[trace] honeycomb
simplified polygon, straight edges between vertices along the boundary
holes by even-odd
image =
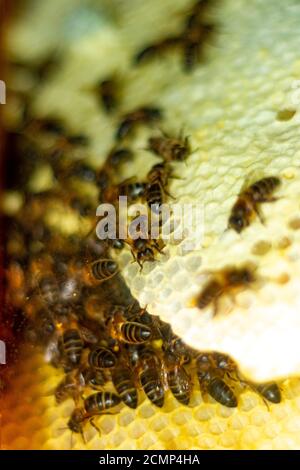
[[[173,329],[187,344],[198,349],[222,351],[231,355],[248,378],[258,381],[289,377],[282,385],[283,401],[269,409],[257,394],[245,390],[240,397],[238,410],[232,410],[203,399],[195,385],[191,405],[183,408],[168,394],[163,410],[159,411],[145,400],[135,411],[122,407],[117,415],[99,417],[100,435],[89,425],[84,430],[88,448],[123,449],[143,448],[148,449],[297,449],[299,445],[299,382],[296,377],[300,368],[298,297],[297,287],[299,276],[299,156],[297,141],[300,71],[297,51],[300,5],[293,0],[287,2],[254,0],[250,5],[244,0],[227,0],[216,2],[210,13],[219,26],[215,41],[208,45],[205,63],[188,76],[182,72],[182,64],[175,53],[136,68],[131,68],[131,58],[141,46],[167,33],[176,33],[180,27],[183,13],[192,2],[182,1],[121,2],[63,1],[33,2],[9,30],[6,48],[11,59],[35,62],[63,42],[65,56],[63,64],[34,95],[34,113],[39,117],[53,114],[66,120],[72,132],[82,132],[91,138],[88,159],[94,167],[101,165],[111,145],[116,122],[102,113],[89,90],[98,77],[119,71],[123,92],[122,110],[126,111],[145,102],[159,103],[165,114],[163,127],[176,133],[182,126],[189,136],[193,151],[186,163],[174,163],[174,171],[181,176],[169,185],[177,203],[199,203],[203,205],[204,233],[188,236],[180,243],[171,239],[157,263],[145,264],[142,274],[128,252],[121,255],[119,260],[125,280],[134,296],[154,314],[171,323]],[[1,442],[2,448],[71,448],[71,437],[65,423],[73,407],[72,401],[56,406],[52,393],[60,379],[58,371],[45,364],[42,353],[31,351],[25,353],[12,386],[16,392],[7,395],[1,404],[2,412]],[[264,225],[258,219],[240,235],[226,230],[229,212],[246,178],[252,174],[280,176],[282,183],[276,203],[263,205]],[[258,280],[254,286],[238,294],[233,302],[226,298],[219,314],[213,319],[211,310],[201,312],[192,306],[192,301],[214,270],[236,263],[253,263]],[[125,167],[122,178],[138,173],[142,178],[157,160],[143,148],[151,130],[141,129],[134,140],[135,159]],[[51,170],[46,166],[35,180],[46,185],[51,181]],[[5,109],[7,125],[14,125],[15,111],[11,105]],[[72,435],[72,448],[85,448],[80,436]],[[46,218],[50,226],[61,226],[61,217],[53,217]],[[172,18],[166,32],[165,17]],[[70,219],[64,229],[70,230]]]

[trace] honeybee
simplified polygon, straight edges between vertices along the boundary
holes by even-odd
[[[139,356],[140,350],[139,345],[133,344],[127,344],[125,345],[126,349],[128,364],[130,368],[135,370],[138,365],[139,361]]]
[[[84,409],[79,407],[76,407],[71,414],[71,415],[68,421],[67,425],[71,432],[72,433],[80,433],[84,442],[85,442],[85,440],[83,432],[83,425],[84,421],[90,419],[90,418],[86,413]],[[71,439],[71,448],[72,446],[72,437]]]
[[[117,367],[112,370],[111,374],[113,383],[116,390],[118,394],[122,400],[127,406],[131,408],[136,409],[138,404],[138,394],[136,389],[135,384],[134,378],[132,372],[126,365],[121,363]]]
[[[256,214],[262,222],[264,222],[259,210],[259,204],[266,202],[273,202],[277,200],[273,195],[274,191],[278,188],[281,183],[280,179],[277,177],[271,176],[269,177],[265,177],[248,186],[243,187],[236,201],[231,210],[228,223],[228,229],[233,228],[238,234],[248,226],[249,226]]]
[[[221,271],[214,273],[213,277],[204,287],[196,299],[196,305],[199,309],[203,309],[212,303],[214,306],[214,317],[217,313],[218,307],[218,301],[223,294],[227,292],[230,293],[234,291],[248,286],[256,280],[253,271],[247,266],[237,268],[235,267],[228,267]]]
[[[164,403],[164,385],[162,377],[162,365],[160,360],[156,354],[153,349],[145,349],[140,352],[139,357],[139,363],[137,367],[139,378],[140,383],[144,391],[148,398],[152,403],[158,407],[162,407]]]
[[[189,27],[185,31],[183,35],[184,61],[184,67],[187,72],[190,72],[200,60],[203,53],[204,47],[207,42],[208,38],[214,34],[215,30],[215,25],[206,23],[200,23],[196,20],[195,22],[190,22]]]
[[[180,362],[180,357],[170,351],[166,351],[164,354],[163,361],[164,367],[165,369],[167,382],[170,389],[175,398],[181,403],[185,405],[189,404],[192,387],[191,379],[187,372]]]
[[[237,373],[237,366],[235,362],[227,355],[222,353],[216,352],[209,353],[213,366],[218,369],[220,373],[229,375],[233,373]]]
[[[140,50],[134,57],[134,64],[139,65],[149,60],[162,53],[172,49],[172,48],[176,47],[181,44],[181,36],[174,36],[172,37],[168,37],[161,40],[155,43],[149,45]]]
[[[128,161],[132,159],[133,157],[133,153],[131,149],[124,147],[119,147],[117,146],[112,149],[109,153],[107,157],[105,165],[111,168],[116,169],[123,163]]]
[[[117,309],[107,323],[108,329],[111,336],[121,342],[129,344],[140,344],[144,343],[148,341],[152,338],[152,329],[148,326],[143,323],[133,321],[129,321],[124,317],[124,313],[121,309]]]
[[[135,181],[131,178],[130,179],[125,181],[125,182],[119,184],[120,194],[121,195],[127,196],[129,202],[135,201],[137,199],[143,196],[145,192],[146,187],[145,183],[141,182]]]
[[[58,405],[69,398],[73,398],[75,402],[77,402],[83,389],[84,383],[82,380],[80,383],[80,377],[77,371],[72,371],[67,373],[62,380],[58,385],[55,390],[54,396]]]
[[[182,161],[186,159],[191,152],[189,141],[188,137],[183,138],[181,134],[177,137],[171,137],[165,134],[160,137],[150,137],[148,141],[149,146],[149,150],[153,151],[157,155],[163,158],[166,162],[175,161]]]
[[[100,413],[106,410],[116,406],[120,403],[121,399],[117,395],[110,392],[97,392],[88,396],[84,401],[84,407],[87,414],[91,415],[102,414]]]
[[[91,166],[87,164],[83,161],[77,161],[73,163],[70,165],[69,163],[69,171],[68,169],[69,176],[72,176],[79,179],[80,181],[89,182],[95,182],[96,180],[96,172]],[[81,139],[83,138],[82,136]]]
[[[162,111],[158,108],[147,106],[143,106],[133,111],[126,114],[123,117],[116,133],[116,140],[121,140],[128,136],[132,131],[134,127],[138,124],[150,124],[159,120],[162,118]]]
[[[38,118],[31,121],[28,125],[26,130],[30,132],[30,131],[41,132],[52,135],[52,136],[57,137],[61,137],[66,135],[66,131],[65,127],[59,119],[52,117],[48,117],[46,118]]]
[[[108,78],[100,82],[97,88],[103,107],[107,113],[110,113],[115,110],[118,104],[118,100],[117,85],[116,81],[113,76]]]
[[[68,363],[73,366],[77,366],[80,362],[81,357],[84,345],[82,338],[78,329],[73,328],[67,330],[63,332],[61,344],[62,346],[63,353],[67,359]]]
[[[28,125],[25,131],[30,136],[36,139],[36,136],[50,138],[51,140],[51,144],[49,148],[49,142],[46,149],[47,156],[53,160],[50,163],[58,165],[57,171],[60,167],[61,169],[62,157],[64,154],[74,150],[74,149],[82,147],[83,148],[89,144],[89,139],[86,135],[80,134],[69,134],[61,121],[55,118],[50,117],[48,118],[31,120]]]
[[[167,192],[168,181],[171,175],[171,170],[169,166],[165,163],[160,163],[154,165],[149,172],[147,176],[147,184],[146,189],[145,198],[149,207],[152,211],[157,212],[165,200],[165,195],[172,197],[168,191]]]
[[[72,367],[78,366],[80,362],[84,346],[85,343],[94,344],[96,343],[98,339],[92,331],[82,325],[75,327],[67,329],[64,331],[59,339],[59,346],[61,350],[63,356],[67,361],[68,365]]]
[[[109,239],[108,242],[111,247],[112,248],[116,250],[122,250],[125,246],[125,244],[123,240],[119,239]]]
[[[116,356],[111,350],[104,347],[98,347],[98,348],[91,350],[88,357],[88,362],[90,366],[96,370],[107,369],[113,368],[116,364],[117,360]]]
[[[55,251],[52,256],[45,256],[33,257],[30,262],[29,275],[30,286],[43,302],[44,306],[50,310],[52,314],[62,317],[67,317],[71,306],[79,302],[81,295],[81,284],[77,273],[72,273],[69,269],[68,263],[61,260],[61,254]],[[47,243],[48,253],[50,244]],[[62,243],[59,239],[57,243]]]
[[[146,186],[144,183],[136,181],[132,178],[129,178],[116,185],[110,185],[107,189],[103,191],[103,200],[112,204],[117,203],[120,196],[126,196],[129,203],[134,201],[143,196],[145,192]]]
[[[127,321],[132,321],[139,322],[150,327],[154,327],[154,318],[156,322],[156,317],[153,316],[148,313],[146,309],[148,307],[142,308],[141,308],[138,302],[133,299],[133,301],[124,311],[124,317],[125,317]]]
[[[99,370],[101,369],[95,370],[94,368],[90,367],[86,367],[80,370],[79,371],[80,381],[86,385],[84,386],[87,386],[93,388],[97,388],[102,386],[107,382],[107,378],[104,372],[104,370]]]
[[[162,350],[173,353],[178,359],[181,364],[188,364],[191,362],[193,355],[193,351],[177,336],[171,331],[170,337],[166,337],[162,334],[163,340]],[[162,332],[162,328],[160,326],[158,331]]]
[[[157,241],[148,239],[137,238],[136,240],[130,240],[125,241],[131,246],[131,252],[135,261],[140,265],[141,271],[143,268],[143,264],[148,261],[149,262],[155,262],[155,252],[162,253],[162,251]]]
[[[272,403],[277,404],[281,402],[281,394],[280,390],[278,386],[275,382],[269,382],[271,383],[257,384],[251,384],[252,387],[265,399],[271,402]]]
[[[232,408],[233,407],[237,407],[237,399],[235,396],[233,391],[219,375],[217,369],[212,368],[211,360],[208,354],[204,353],[198,355],[196,362],[197,374],[201,390],[203,393],[207,393],[218,402],[225,406]]]
[[[84,408],[76,408],[74,409],[68,422],[68,428],[73,432],[77,433],[81,433],[84,441],[83,428],[83,424],[87,419],[94,428],[99,432],[98,428],[93,421],[93,417],[104,414],[111,414],[105,410],[107,410],[116,406],[120,403],[121,399],[117,395],[107,392],[98,392],[87,397],[84,401]]]
[[[117,262],[111,259],[107,258],[102,258],[98,260],[88,264],[84,269],[84,279],[88,285],[92,285],[99,284],[105,282],[115,276],[119,272],[119,268]]]

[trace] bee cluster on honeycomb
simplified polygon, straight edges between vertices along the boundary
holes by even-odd
[[[19,329],[30,350],[42,352],[43,360],[56,369],[58,379],[49,392],[58,410],[67,402],[61,426],[69,435],[76,434],[85,441],[89,441],[90,426],[98,437],[106,432],[105,417],[109,417],[108,428],[121,420],[130,426],[130,415],[123,410],[135,410],[134,424],[140,409],[144,419],[153,415],[148,409],[161,409],[160,424],[152,424],[156,433],[167,428],[164,416],[184,410],[194,410],[194,399],[220,406],[223,419],[232,418],[231,412],[250,391],[253,401],[259,399],[268,414],[272,403],[282,405],[282,385],[274,381],[257,383],[245,376],[228,354],[191,348],[172,329],[170,324],[148,311],[147,301],[142,303],[144,271],[163,262],[166,256],[164,240],[144,237],[100,240],[96,235],[96,208],[101,203],[113,204],[118,215],[118,196],[126,196],[129,204],[144,203],[149,214],[157,214],[161,205],[177,197],[169,187],[189,163],[189,158],[198,150],[184,129],[184,122],[177,122],[178,132],[168,133],[164,129],[166,111],[159,100],[143,101],[138,105],[124,110],[120,71],[98,77],[95,83],[81,91],[93,99],[101,111],[114,120],[113,143],[101,164],[94,165],[86,157],[90,150],[90,140],[88,134],[74,132],[64,120],[52,113],[39,117],[32,108],[32,92],[12,92],[21,110],[17,126],[9,126],[8,147],[12,160],[8,165],[8,189],[18,189],[18,198],[7,201],[7,213],[12,212],[6,244],[7,258],[7,317],[13,316],[14,328]],[[201,0],[188,7],[176,33],[167,35],[135,52],[132,63],[142,76],[147,74],[147,66],[174,54],[186,76],[206,62],[206,45],[218,35],[218,26],[210,18],[210,8],[217,8],[218,1]],[[261,207],[277,200],[276,192],[282,182],[282,175],[275,170],[243,185],[231,205],[226,222],[227,229],[239,235],[255,222],[265,224]],[[191,302],[204,317],[208,306],[217,318],[227,294],[237,294],[259,282],[256,267],[247,262],[236,266],[230,265],[210,272],[210,278],[199,286]],[[36,86],[43,86],[61,59],[51,55],[28,70],[22,63],[11,63],[12,67],[34,78]],[[143,148],[149,155],[150,167],[144,176],[128,174],[128,168],[134,169],[138,159],[137,146]],[[134,286],[128,283],[128,265],[135,267]],[[139,424],[132,432],[133,439],[139,439]],[[172,436],[173,448],[180,447],[176,436]],[[245,446],[255,439],[249,431]],[[201,420],[206,411],[202,408],[197,419]],[[197,446],[210,448],[210,444],[203,442]],[[232,441],[224,443],[224,447],[232,446]],[[219,434],[217,423],[213,433]],[[153,437],[152,447],[158,445]]]

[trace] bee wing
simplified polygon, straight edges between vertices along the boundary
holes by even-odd
[[[241,187],[239,194],[240,194],[243,192],[256,182],[265,177],[266,176],[264,170],[261,168],[256,168],[254,169],[250,169]]]

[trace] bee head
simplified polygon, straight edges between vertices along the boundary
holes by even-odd
[[[82,409],[76,408],[72,413],[70,418],[68,422],[68,428],[73,432],[77,433],[81,433],[82,431],[82,424],[81,424],[84,418],[84,414]]]
[[[187,157],[188,151],[187,147],[186,146],[181,144],[177,144],[174,149],[174,160],[179,161],[183,161]]]
[[[118,239],[115,239],[111,241],[111,245],[114,249],[121,250],[124,248],[124,242],[122,240]]]
[[[149,261],[154,261],[154,253],[152,249],[148,247],[140,254],[140,259],[144,260],[144,261],[148,260]]]
[[[200,371],[201,372],[206,373],[207,371],[210,367],[210,362],[208,354],[202,353],[203,354],[199,354],[197,358],[197,363],[198,375]]]
[[[144,248],[146,252],[146,247],[147,241],[144,239],[139,238],[134,241],[134,247],[138,250],[144,250]]]
[[[238,233],[239,233],[248,225],[247,221],[244,216],[244,213],[242,212],[238,212],[230,217],[229,219],[228,228],[232,228],[234,230]]]
[[[252,273],[249,269],[245,268],[242,268],[240,272],[240,277],[243,283],[247,284],[254,281],[254,277]]]

